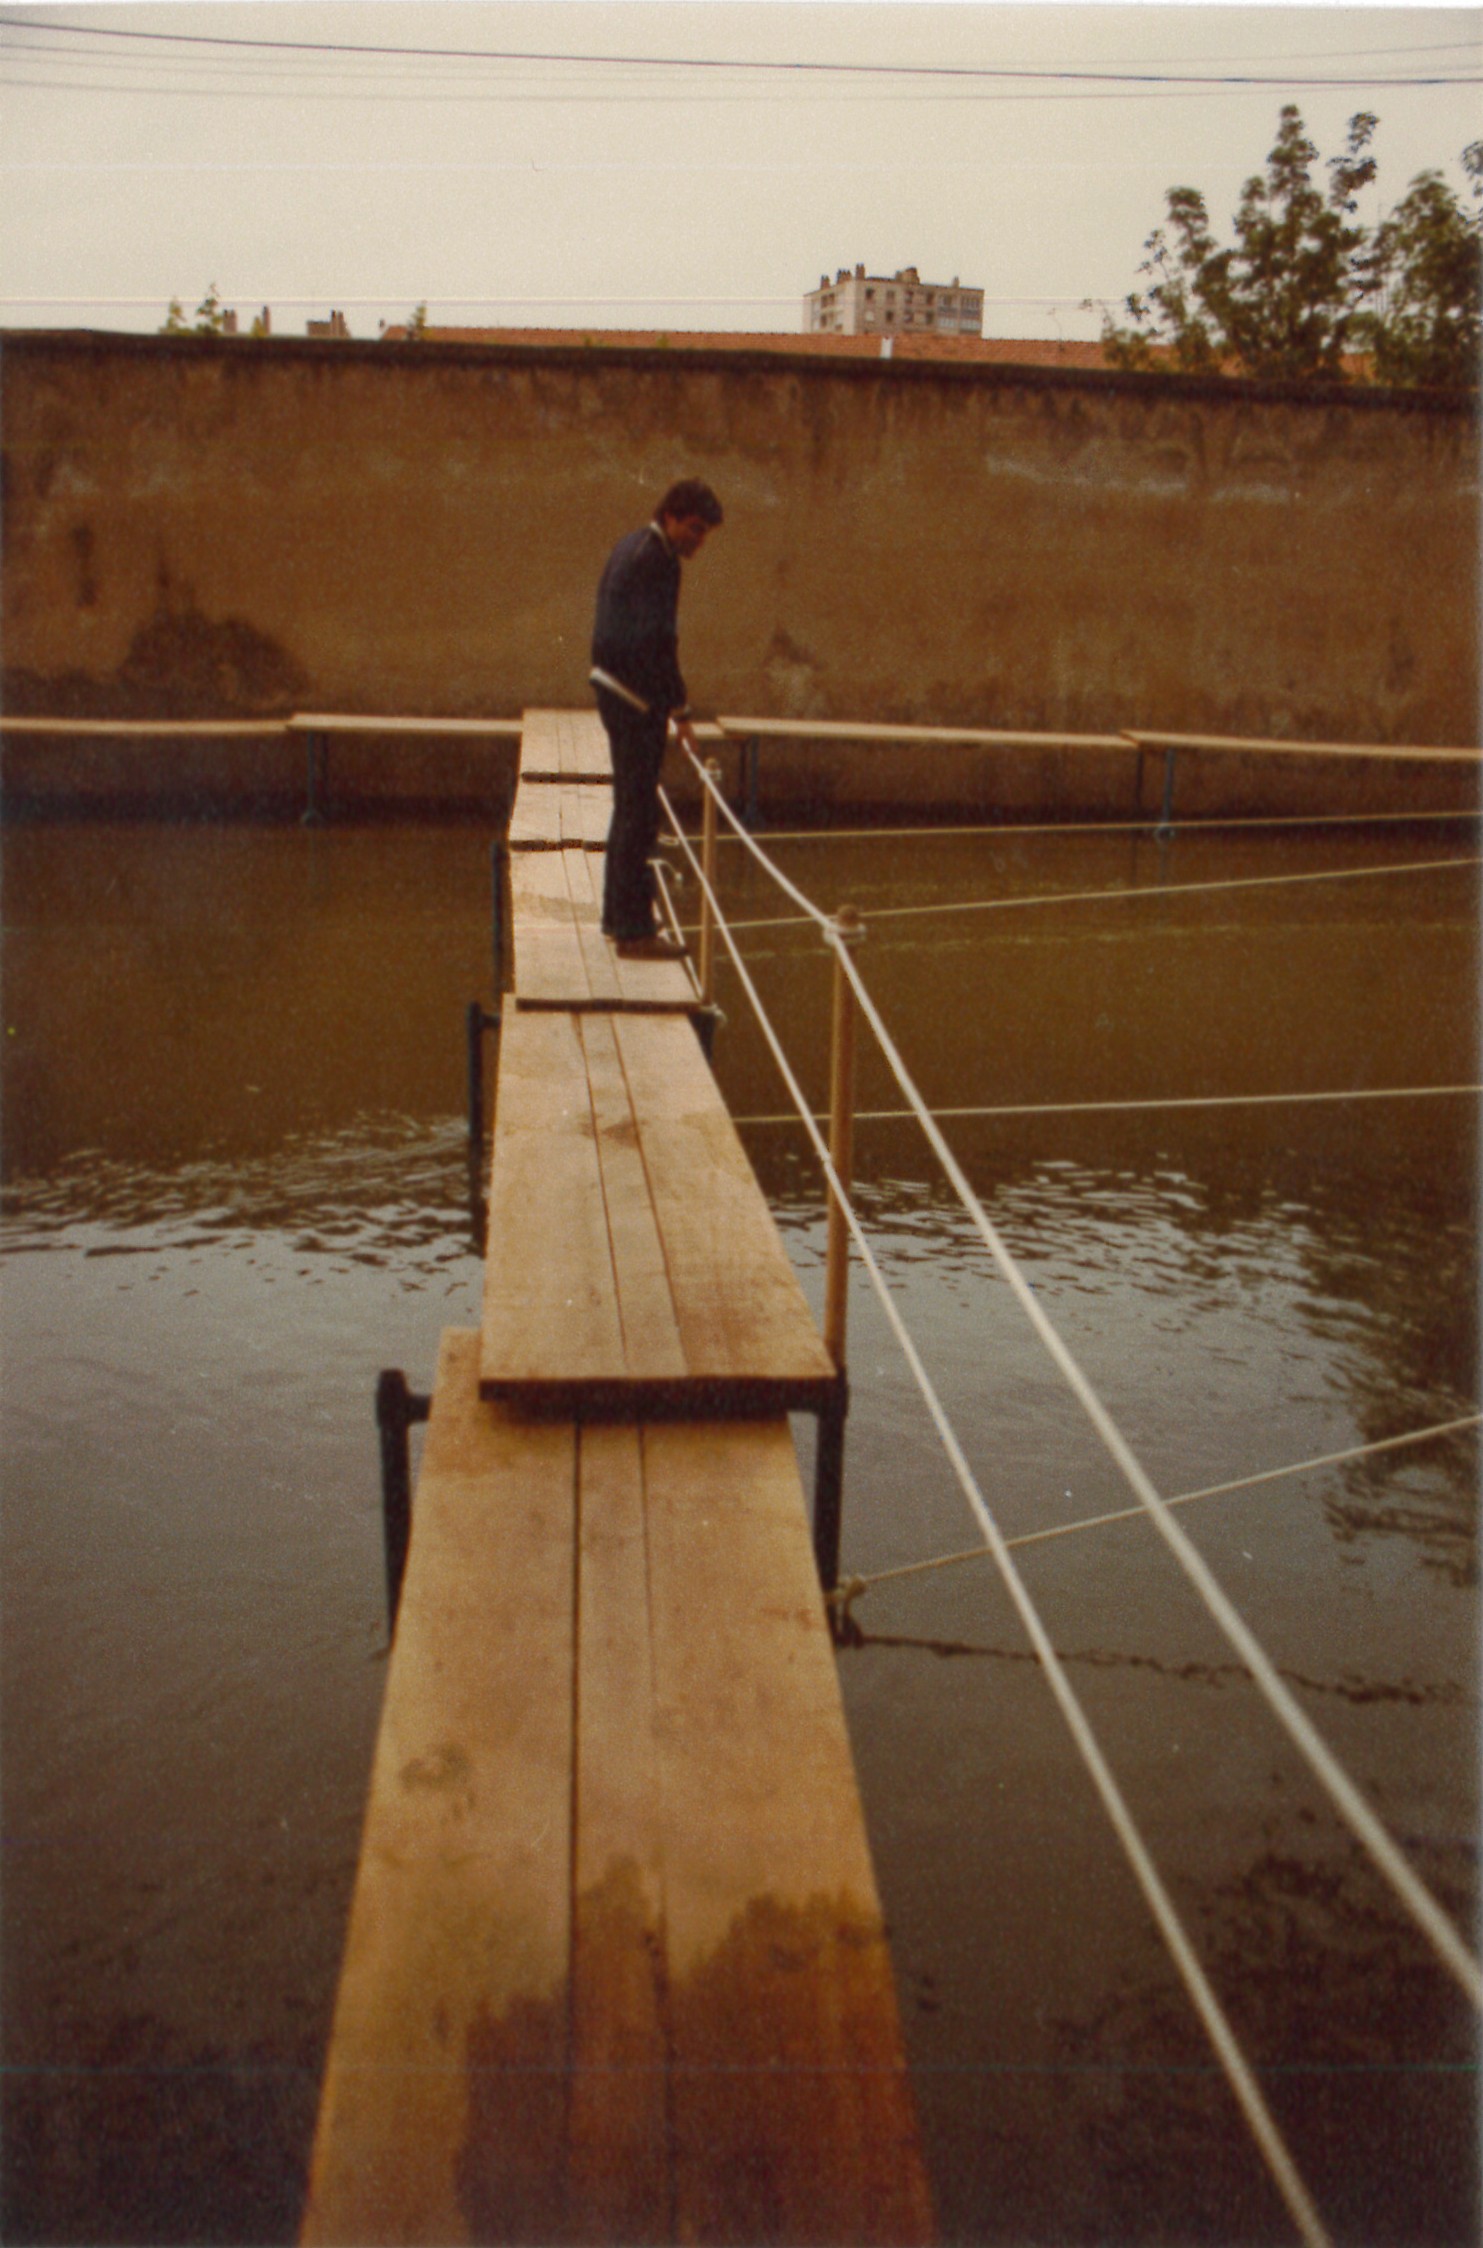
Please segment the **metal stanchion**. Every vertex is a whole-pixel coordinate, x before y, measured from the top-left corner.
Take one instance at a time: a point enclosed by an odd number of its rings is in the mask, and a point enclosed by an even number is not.
[[[379,1374],[376,1393],[376,1410],[381,1452],[384,1544],[389,1631],[394,1632],[411,1531],[411,1500],[409,1427],[415,1422],[425,1421],[429,1415],[431,1398],[410,1392],[403,1372],[391,1368]]]
[[[848,1403],[846,1352],[849,1228],[841,1206],[831,1190],[828,1203],[823,1339],[836,1370],[836,1394],[831,1404],[820,1413],[815,1475],[814,1546],[821,1582],[826,1595],[836,1588],[841,1525],[844,1424]],[[852,1183],[856,1064],[856,1002],[840,956],[843,947],[861,942],[864,932],[855,907],[842,905],[835,918],[833,936],[836,952],[833,997],[830,1116],[830,1159],[841,1190],[848,1195]]]
[[[708,1008],[713,1006],[714,924],[711,900],[716,884],[717,823],[715,787],[720,783],[720,766],[714,758],[705,764],[706,779],[711,785],[702,788],[702,834],[701,863],[703,880],[701,888],[698,963],[701,1003]]]

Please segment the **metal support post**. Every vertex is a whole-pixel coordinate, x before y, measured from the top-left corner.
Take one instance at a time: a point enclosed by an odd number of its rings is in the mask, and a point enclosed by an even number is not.
[[[383,1522],[388,1620],[389,1631],[394,1633],[410,1538],[411,1502],[409,1427],[414,1423],[428,1420],[431,1398],[411,1393],[401,1370],[383,1370],[377,1379],[376,1410],[381,1452]]]
[[[482,1147],[484,1106],[483,1036],[486,1032],[498,1029],[501,1019],[499,1013],[489,1014],[478,1001],[469,1001],[466,1012],[467,1079],[467,1119],[470,1154],[476,1159]]]
[[[709,759],[704,768],[707,785],[702,788],[702,832],[701,865],[703,879],[701,887],[698,962],[701,1001],[706,1008],[713,1006],[714,920],[711,900],[716,886],[717,833],[716,789],[720,781],[720,768],[716,759]]]
[[[836,1370],[836,1392],[831,1404],[820,1412],[815,1481],[814,1537],[816,1558],[825,1593],[832,1591],[837,1581],[842,1499],[844,1421],[849,1403],[846,1364],[849,1230],[844,1212],[832,1188],[828,1198],[823,1340]],[[832,929],[835,952],[831,1059],[830,1160],[839,1189],[847,1196],[852,1186],[856,1064],[856,1013],[854,993],[843,966],[843,948],[860,943],[864,933],[855,907],[841,906]]]
[[[749,832],[755,832],[761,824],[759,792],[760,742],[758,737],[750,736],[744,743],[742,753],[743,800],[742,823]]]
[[[306,808],[301,818],[301,825],[312,826],[323,824],[324,815],[320,798],[320,780],[324,778],[324,794],[327,800],[327,750],[321,736],[312,730],[306,733],[307,787]]]
[[[848,1376],[842,1368],[837,1375],[829,1401],[818,1412],[813,1523],[813,1545],[821,1586],[826,1597],[836,1590],[839,1578],[839,1554],[841,1534],[844,1437],[849,1399]],[[837,1610],[831,1605],[829,1612],[832,1631]]]
[[[1161,839],[1167,838],[1172,832],[1172,811],[1176,753],[1172,747],[1165,751],[1163,795],[1159,826],[1156,830],[1156,836]]]
[[[504,990],[505,916],[504,909],[504,886],[508,855],[507,845],[503,839],[495,839],[491,852],[492,940],[494,987],[497,994]]]

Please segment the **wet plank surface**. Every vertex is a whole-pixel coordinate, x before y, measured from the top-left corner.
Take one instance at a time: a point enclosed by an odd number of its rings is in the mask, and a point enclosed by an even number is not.
[[[791,1441],[782,1420],[596,1428],[523,1424],[477,1396],[477,1337],[450,1331],[443,1342],[314,2156],[305,2241],[912,2242],[931,2238],[931,2223],[889,1961]]]
[[[613,1009],[683,1011],[698,1005],[696,989],[682,959],[634,960],[622,958],[600,929],[605,852],[569,847],[513,853],[510,864],[515,1000],[518,1009]]]
[[[491,1176],[481,1375],[486,1393],[545,1410],[622,1413],[775,1411],[814,1397],[831,1376],[830,1362],[733,1126],[689,1023],[649,1015],[514,1014],[502,1032]]]
[[[520,774],[524,780],[585,780],[611,783],[611,766],[606,735],[595,710],[526,709],[522,724]]]

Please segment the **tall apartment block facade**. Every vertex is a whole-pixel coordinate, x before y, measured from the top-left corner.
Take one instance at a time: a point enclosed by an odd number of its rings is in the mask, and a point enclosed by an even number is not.
[[[863,264],[857,264],[852,274],[840,268],[833,283],[823,274],[818,288],[804,298],[804,331],[852,334],[894,333],[904,329],[982,335],[983,289],[964,288],[955,276],[950,283],[922,283],[918,270],[911,266],[889,277],[867,275]]]

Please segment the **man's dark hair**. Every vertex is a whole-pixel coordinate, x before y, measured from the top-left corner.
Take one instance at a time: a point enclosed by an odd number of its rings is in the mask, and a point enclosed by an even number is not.
[[[721,503],[711,488],[699,479],[687,478],[672,484],[658,504],[656,515],[679,521],[697,517],[711,528],[719,526],[724,519]]]

